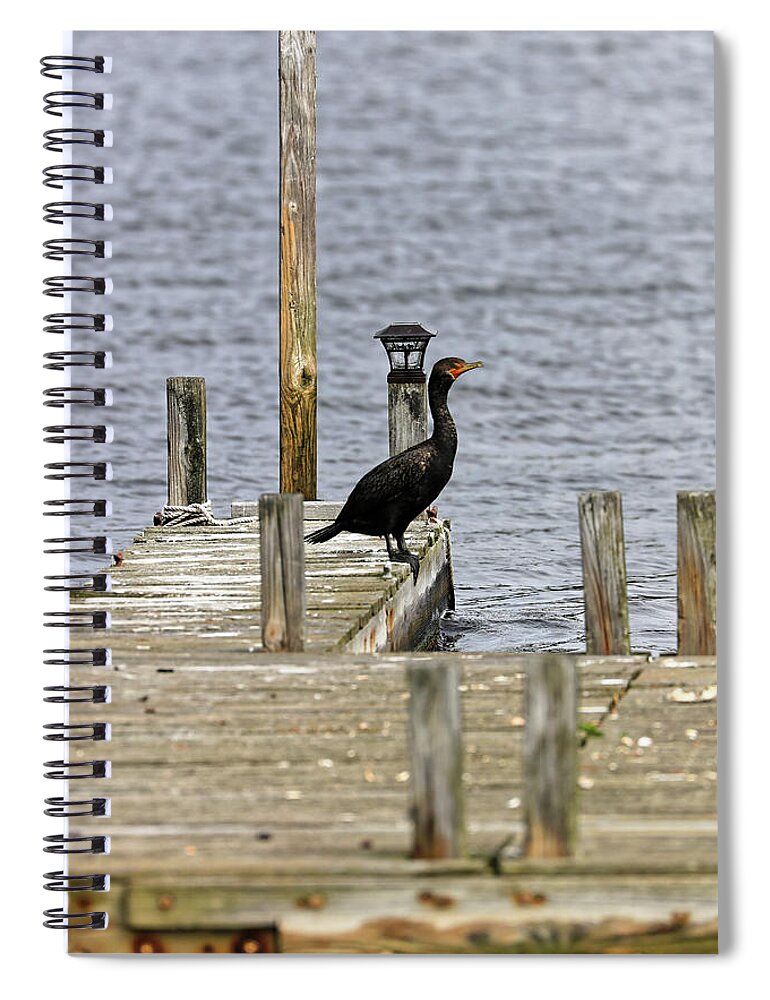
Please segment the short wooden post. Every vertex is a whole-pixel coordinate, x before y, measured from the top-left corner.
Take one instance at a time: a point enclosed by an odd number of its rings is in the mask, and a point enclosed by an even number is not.
[[[306,599],[303,528],[304,511],[302,494],[263,494],[259,501],[261,591],[261,616],[262,642],[265,649],[271,652],[298,652],[304,650]]]
[[[576,824],[577,745],[577,684],[576,663],[573,657],[554,654],[547,654],[528,660],[526,671],[524,754],[524,813],[526,825],[525,854],[531,858],[549,858],[569,856],[574,852]]]
[[[280,492],[300,492],[309,500],[316,498],[317,480],[316,253],[316,39],[313,31],[280,31],[279,38],[280,217],[279,287],[280,345]]]
[[[409,706],[409,727],[411,762],[411,795],[410,816],[413,826],[412,857],[426,859],[456,858],[462,853],[464,844],[462,780],[462,740],[460,695],[459,691],[460,669],[458,663],[435,661],[409,664],[407,670],[410,697]]]
[[[714,491],[698,492],[681,491],[677,495],[678,558],[678,650],[680,655],[716,655],[716,508]]]
[[[428,435],[427,402],[427,388],[424,373],[415,373],[422,376],[422,381],[388,381],[388,406],[389,454],[393,456],[426,439]]]
[[[602,655],[628,655],[631,650],[628,609],[626,565],[622,507],[620,492],[597,492],[580,493],[578,501],[582,561],[587,653]]]
[[[207,502],[206,400],[205,379],[200,377],[171,377],[166,380],[167,418],[167,488],[168,505],[182,506]]]

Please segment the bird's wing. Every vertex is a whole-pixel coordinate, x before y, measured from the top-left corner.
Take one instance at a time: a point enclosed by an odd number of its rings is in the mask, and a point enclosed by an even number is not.
[[[341,513],[340,518],[348,509],[361,512],[365,509],[377,508],[398,498],[407,496],[414,492],[424,477],[428,468],[430,455],[428,449],[421,443],[384,461],[365,474],[354,487]]]

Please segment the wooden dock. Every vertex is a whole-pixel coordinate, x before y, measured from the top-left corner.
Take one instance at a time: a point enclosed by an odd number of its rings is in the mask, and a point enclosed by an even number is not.
[[[107,931],[69,933],[73,951],[612,951],[711,951],[716,949],[716,675],[714,658],[577,657],[581,747],[578,753],[578,835],[574,857],[537,861],[522,857],[524,678],[538,657],[509,654],[263,654],[229,643],[190,642],[185,629],[166,635],[114,632],[111,668],[74,667],[72,683],[93,683],[96,672],[112,686],[111,744],[73,744],[71,760],[112,759],[111,781],[78,780],[78,797],[110,794],[112,817],[71,820],[70,836],[110,832],[111,852],[105,857],[72,856],[70,871],[111,873],[110,895],[78,894],[77,905],[85,910],[106,905],[111,921]],[[408,667],[416,662],[460,668],[466,853],[458,858],[433,861],[410,860]],[[105,717],[104,705],[72,705],[71,722],[84,723]]]
[[[71,650],[48,649],[46,664],[67,668],[66,681],[47,688],[48,700],[66,706],[66,719],[45,729],[64,759],[47,762],[46,778],[67,782],[64,796],[47,799],[48,815],[68,818],[67,833],[46,837],[47,849],[68,871],[48,873],[48,889],[68,892],[65,908],[47,910],[49,926],[68,926],[70,952],[691,952],[716,950],[716,663],[716,645],[715,506],[714,494],[680,493],[678,500],[678,656],[659,660],[632,654],[621,499],[618,493],[585,493],[579,500],[587,656],[428,653],[442,612],[454,604],[449,523],[425,515],[412,524],[405,541],[421,562],[416,583],[407,565],[390,563],[381,539],[343,534],[320,546],[303,546],[302,535],[334,519],[340,504],[317,502],[315,182],[315,33],[279,33],[280,205],[280,493],[233,504],[231,523],[215,519],[208,500],[206,379],[183,374],[167,378],[167,503],[107,572],[48,576],[51,590],[75,590],[68,613],[53,612],[46,624],[71,629]],[[391,455],[428,436],[424,354],[432,334],[419,324],[392,324],[376,334],[388,354],[388,436]],[[94,536],[47,539],[48,552],[91,555],[109,551],[99,526]],[[73,514],[103,517],[107,502],[86,500]],[[107,929],[82,930],[83,921],[104,916]],[[112,879],[106,895],[95,872]]]
[[[268,652],[262,643],[259,504],[239,501],[232,524],[146,528],[111,571],[111,591],[75,594],[71,611],[88,617],[109,612],[109,662],[89,664],[90,653],[70,667],[70,685],[110,685],[110,704],[71,703],[68,724],[87,727],[69,749],[72,798],[110,797],[111,816],[72,816],[69,837],[111,836],[109,854],[88,839],[72,841],[97,853],[70,854],[69,873],[109,872],[110,894],[77,891],[69,904],[77,913],[103,908],[110,914],[106,931],[70,931],[71,951],[359,951],[363,952],[714,951],[717,945],[716,664],[713,656],[588,655],[419,653],[452,598],[449,525],[426,517],[413,523],[407,540],[422,562],[416,587],[407,565],[388,563],[378,539],[343,534],[322,546],[306,546],[304,653]],[[607,602],[604,577],[618,578],[618,559],[595,558],[588,531],[582,549],[593,568],[597,642],[628,644],[624,586]],[[339,505],[295,499],[296,536],[334,518]],[[90,722],[110,719],[111,742],[89,741]],[[713,620],[715,604],[699,602],[679,620]],[[619,504],[592,504],[594,523],[619,516]],[[88,777],[94,759],[111,761],[110,780]],[[74,646],[88,651],[99,641],[80,632]]]
[[[144,643],[153,654],[172,648],[176,656],[194,655],[201,643],[232,653],[253,653],[261,649],[260,560],[260,531],[256,503],[240,502],[232,505],[234,518],[253,517],[252,522],[194,527],[147,527],[137,536],[132,546],[122,553],[119,566],[110,567],[110,592],[75,595],[72,610],[110,612],[109,646],[120,650],[125,644]],[[453,601],[449,553],[450,537],[447,523],[426,519],[415,520],[406,536],[409,545],[421,559],[421,570],[416,585],[406,564],[390,564],[382,539],[344,533],[321,546],[306,545],[307,636],[306,649],[363,652],[420,648],[436,637],[440,615]],[[305,503],[305,532],[334,520],[341,504],[320,502]]]

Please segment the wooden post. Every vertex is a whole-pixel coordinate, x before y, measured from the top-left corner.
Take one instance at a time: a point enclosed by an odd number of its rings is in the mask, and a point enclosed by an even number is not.
[[[303,528],[304,514],[302,495],[296,494],[262,494],[259,501],[262,642],[265,649],[271,652],[298,652],[304,650],[306,599]]]
[[[388,382],[388,406],[389,452],[392,456],[426,439],[428,435],[427,402],[427,388],[424,374],[421,381],[410,382],[404,381]]]
[[[206,400],[205,379],[200,377],[171,377],[166,380],[167,418],[167,487],[168,505],[182,506],[207,502]]]
[[[716,655],[716,508],[714,491],[702,492],[682,492],[677,493],[678,558],[678,650],[680,655]]]
[[[603,655],[628,655],[631,649],[628,610],[626,565],[621,494],[616,491],[580,493],[578,501],[582,560],[587,653]]]
[[[279,37],[280,212],[279,306],[280,328],[280,492],[300,492],[309,500],[317,498],[317,416],[316,311],[316,90],[315,31],[281,31]]]
[[[571,856],[574,850],[576,822],[577,744],[577,684],[576,663],[573,657],[554,654],[547,654],[528,660],[526,671],[524,754],[524,813],[526,825],[525,854],[531,858],[549,858]]]
[[[463,851],[462,750],[461,713],[459,688],[460,670],[458,663],[435,661],[409,664],[407,668],[410,695],[409,718],[411,765],[411,798],[410,815],[413,826],[412,858],[431,859],[458,857]]]

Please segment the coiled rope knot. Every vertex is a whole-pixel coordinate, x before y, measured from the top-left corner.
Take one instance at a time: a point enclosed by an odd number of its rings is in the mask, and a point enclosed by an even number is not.
[[[246,517],[226,519],[219,519],[214,517],[210,502],[206,501],[202,503],[194,503],[186,505],[171,505],[167,504],[153,517],[153,524],[157,526],[169,527],[212,526],[224,526],[257,521],[258,517]]]

